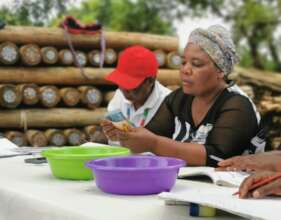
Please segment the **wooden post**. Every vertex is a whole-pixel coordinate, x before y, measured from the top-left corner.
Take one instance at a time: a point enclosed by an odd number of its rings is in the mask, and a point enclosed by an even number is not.
[[[51,109],[27,109],[5,110],[0,110],[0,128],[23,128],[25,124],[30,128],[48,128],[71,127],[80,127],[94,124],[98,124],[103,119],[106,112],[106,108],[98,108],[94,110],[85,109],[79,108],[55,108]]]
[[[81,95],[81,100],[83,104],[87,105],[88,108],[94,109],[100,106],[101,103],[103,98],[102,95],[102,93],[97,88],[90,86],[81,86],[77,88],[80,91]]]
[[[44,133],[48,140],[49,145],[52,146],[62,146],[66,145],[66,143],[67,141],[65,136],[64,135],[62,130],[56,129],[47,129]]]
[[[19,51],[21,58],[22,61],[25,65],[30,66],[34,66],[38,65],[41,61],[41,56],[40,49],[37,45],[33,44],[28,44],[21,47],[20,47]]]
[[[0,85],[0,104],[2,107],[11,108],[16,108],[20,103],[22,98],[20,92],[17,88],[16,86],[9,84],[4,84]]]
[[[160,67],[161,67],[165,66],[166,60],[166,54],[163,50],[157,49],[159,50],[155,50],[154,53],[158,62],[159,66]]]
[[[5,132],[4,136],[12,142],[18,146],[27,146],[27,140],[25,134],[21,132],[17,131],[9,131]]]
[[[11,41],[17,44],[22,44],[33,43],[37,44],[41,46],[67,46],[67,41],[65,40],[64,31],[62,28],[52,27],[53,28],[45,27],[7,26],[4,29],[0,30],[0,42]],[[141,45],[152,50],[157,49],[162,49],[165,51],[174,51],[178,49],[178,39],[175,37],[166,36],[151,34],[138,33],[126,32],[104,32],[105,42],[106,40],[107,47],[113,48],[117,48],[122,49],[134,45]],[[70,34],[71,40],[75,48],[99,48],[100,44],[100,34],[93,35],[75,34]]]
[[[100,126],[95,125],[92,125],[85,127],[84,130],[85,133],[87,138],[87,141],[91,142],[102,143],[107,144],[107,139]]]
[[[77,105],[80,101],[80,92],[75,88],[69,87],[65,87],[67,88],[61,88],[59,92],[62,100],[66,106],[70,106],[71,107]]]
[[[182,63],[182,59],[180,55],[176,52],[170,52],[169,54],[168,52],[167,59],[167,67],[171,68],[172,69],[179,69]]]
[[[59,55],[58,53],[60,63],[64,65],[72,65],[74,61],[73,58],[73,56],[70,50],[68,49],[63,49],[59,51]]]
[[[48,145],[48,141],[47,138],[43,132],[38,130],[29,130],[27,131],[26,132],[26,136],[28,141],[31,146],[36,147],[41,147],[46,146]]]
[[[70,67],[59,67],[39,68],[35,67],[31,68],[24,68],[4,67],[0,69],[0,82],[5,83],[34,83],[44,85],[102,85],[113,85],[109,81],[105,80],[106,75],[108,75],[114,69],[110,68],[90,68],[88,67],[84,68],[85,73],[89,79],[87,79],[83,76],[78,68]],[[157,76],[157,79],[164,85],[168,85],[181,84],[181,81],[179,77],[179,70],[163,69],[159,69]],[[273,83],[276,84],[276,88],[281,91],[280,85],[277,80]],[[277,76],[275,78],[281,77],[276,74]]]
[[[13,43],[11,42],[5,42],[1,44],[0,45],[0,59],[1,63],[9,65],[15,64],[18,61],[19,57],[18,47]]]
[[[42,105],[49,108],[54,107],[59,103],[60,99],[59,90],[54,86],[44,86],[39,88],[39,94],[40,100]]]
[[[40,52],[41,52],[42,59],[45,64],[53,64],[57,63],[58,59],[58,52],[56,48],[54,47],[52,47],[48,46],[50,47],[45,47],[41,48]]]
[[[105,51],[105,64],[110,65],[112,65],[116,63],[117,59],[117,55],[116,51],[110,48],[107,48]]]
[[[88,59],[91,65],[96,67],[100,65],[100,58],[101,60],[100,55],[100,51],[98,50],[93,50],[89,52],[88,55]]]
[[[69,128],[71,129],[65,129],[63,132],[66,138],[69,145],[73,146],[77,146],[82,144],[86,142],[86,137],[84,133],[79,130],[74,128]]]
[[[20,84],[22,85],[17,85],[17,89],[19,90],[22,97],[22,103],[28,105],[33,105],[37,103],[38,103],[39,99],[39,87],[35,84]]]

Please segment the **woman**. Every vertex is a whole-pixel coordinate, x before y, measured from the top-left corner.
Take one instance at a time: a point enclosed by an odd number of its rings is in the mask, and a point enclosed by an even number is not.
[[[129,132],[118,131],[118,136],[123,145],[129,148],[134,152],[142,152],[149,151],[162,156],[170,156],[184,159],[190,165],[203,165],[216,166],[217,162],[216,158],[227,158],[232,156],[241,154],[245,151],[250,152],[263,151],[264,145],[264,141],[260,138],[255,137],[259,130],[259,124],[260,118],[251,101],[241,91],[237,86],[228,84],[227,80],[227,76],[231,73],[233,66],[238,60],[232,40],[229,33],[221,26],[216,25],[210,27],[206,30],[200,29],[195,29],[190,36],[184,52],[184,61],[180,71],[180,75],[182,82],[182,88],[171,93],[166,99],[155,116],[145,128],[141,128],[133,129]],[[117,130],[113,126],[105,132],[110,133]]]

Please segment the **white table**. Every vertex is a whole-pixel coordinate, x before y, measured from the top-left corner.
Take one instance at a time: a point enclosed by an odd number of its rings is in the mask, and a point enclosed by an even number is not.
[[[147,220],[151,219],[156,220],[170,220],[193,219],[200,220],[205,218],[193,218],[188,215],[188,208],[185,206],[168,206],[160,199],[156,195],[148,196],[124,196],[112,195],[101,192],[95,185],[94,181],[70,181],[57,179],[53,177],[47,164],[40,165],[28,164],[24,163],[24,157],[6,158],[0,159],[0,220],[58,220],[77,220],[122,219]],[[193,185],[201,187],[212,187],[212,184],[195,182],[184,180],[177,180],[175,187],[187,187]],[[207,218],[209,220],[214,219],[243,219],[226,213],[220,213],[214,218]]]

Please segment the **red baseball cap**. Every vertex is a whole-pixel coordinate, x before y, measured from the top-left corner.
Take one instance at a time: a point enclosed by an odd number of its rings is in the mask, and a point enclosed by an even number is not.
[[[108,75],[107,74],[106,79],[116,84],[120,87],[128,90],[133,89],[139,86],[146,78],[151,77],[156,77],[158,68],[158,63],[154,53],[147,49],[141,46],[132,46],[121,52],[118,62],[117,68]]]

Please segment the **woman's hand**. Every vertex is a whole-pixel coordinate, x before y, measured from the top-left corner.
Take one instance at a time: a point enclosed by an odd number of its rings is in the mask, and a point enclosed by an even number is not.
[[[239,196],[240,198],[244,198],[248,196],[256,198],[261,198],[270,195],[277,195],[281,196],[281,178],[275,180],[257,188],[252,191],[250,191],[251,186],[257,182],[258,182],[273,175],[278,174],[278,172],[275,172],[268,171],[264,172],[260,172],[252,175],[244,180],[239,189]]]
[[[127,147],[134,153],[139,153],[146,152],[148,151],[153,152],[153,148],[155,147],[157,140],[157,135],[154,134],[148,130],[144,128],[133,128],[133,129],[127,132],[119,130],[117,131],[118,135],[118,138],[121,143],[121,145]]]
[[[216,170],[225,171],[236,171],[240,170],[247,171],[277,171],[281,172],[281,153],[276,151],[271,151],[273,152],[268,152],[259,154],[240,156],[236,156],[222,161],[218,163],[219,168],[216,168]]]
[[[108,139],[112,141],[118,141],[118,131],[111,121],[107,120],[103,120],[100,124],[103,130],[103,131],[107,138]]]

